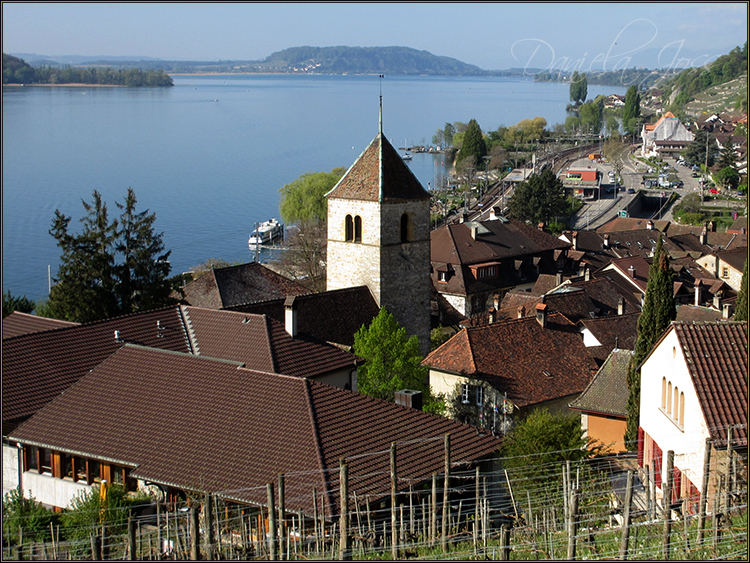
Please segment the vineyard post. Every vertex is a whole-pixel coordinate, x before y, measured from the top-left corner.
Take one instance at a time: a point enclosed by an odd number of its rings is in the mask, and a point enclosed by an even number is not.
[[[663,533],[663,545],[662,556],[664,560],[668,560],[670,547],[671,521],[671,508],[673,480],[674,452],[672,449],[667,452],[666,473],[666,478],[664,482],[662,502],[663,506],[663,518],[664,522]]]
[[[268,544],[269,560],[276,560],[276,548],[277,550],[276,541],[276,519],[275,500],[273,483],[267,483],[267,502],[269,523],[268,528]]]
[[[446,434],[444,439],[445,459],[445,464],[444,471],[445,473],[444,486],[442,525],[441,543],[443,552],[447,554],[448,548],[447,540],[448,528],[448,521],[450,509],[449,504],[450,482],[450,461],[451,457],[450,444],[450,434]]]
[[[621,540],[619,556],[622,560],[626,560],[628,555],[629,536],[631,521],[631,510],[633,490],[633,471],[628,469],[627,476],[626,487],[622,518],[623,518]]]

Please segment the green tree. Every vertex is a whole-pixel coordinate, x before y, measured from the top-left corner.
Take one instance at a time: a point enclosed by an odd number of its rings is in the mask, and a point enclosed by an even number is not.
[[[423,395],[423,405],[441,404],[442,400],[432,399],[428,382],[428,368],[421,365],[422,357],[419,351],[418,339],[415,335],[407,336],[406,331],[385,308],[381,308],[379,313],[369,326],[363,325],[354,336],[354,353],[364,359],[365,363],[358,368],[358,391],[363,394],[393,402],[395,392],[404,389],[411,389],[421,391]],[[434,410],[434,406],[427,406],[424,410]]]
[[[617,136],[619,134],[620,124],[617,118],[613,116],[609,116],[606,121],[605,128],[607,132],[608,136],[613,137]]]
[[[747,297],[748,285],[748,262],[746,258],[744,264],[743,273],[741,281],[740,289],[737,296],[736,305],[734,316],[735,321],[748,321],[748,301]]]
[[[636,85],[632,85],[627,90],[622,120],[623,122],[623,127],[627,133],[632,135],[637,133],[637,121],[641,114],[640,101],[640,94]]]
[[[580,74],[575,70],[571,78],[569,90],[570,101],[577,105],[579,105],[585,101],[587,97],[587,78],[585,73]]]
[[[533,174],[516,188],[509,202],[510,214],[518,220],[536,223],[543,222],[548,223],[556,217],[565,216],[570,212],[570,204],[565,198],[563,185],[561,180],[557,178],[551,170],[546,169],[540,174]]]
[[[724,142],[721,147],[717,164],[720,169],[723,169],[728,167],[732,168],[736,168],[736,153],[730,136]]]
[[[17,311],[25,313],[30,313],[34,310],[36,306],[34,301],[30,300],[25,296],[21,297],[12,297],[10,290],[3,293],[3,311],[2,315],[4,319],[13,312]]]
[[[56,209],[50,234],[55,238],[62,251],[56,282],[51,291],[48,301],[49,312],[54,318],[78,322],[89,322],[117,315],[120,311],[117,303],[114,254],[113,250],[116,224],[109,222],[107,206],[95,189],[92,202],[81,201],[87,214],[80,220],[83,225],[82,233],[74,236],[68,231],[72,218],[63,214]]]
[[[546,409],[534,409],[526,418],[517,423],[511,432],[505,436],[501,451],[503,466],[509,470],[516,469],[523,471],[524,478],[513,484],[514,488],[519,487],[524,490],[536,490],[542,482],[559,477],[559,462],[580,460],[600,451],[596,447],[592,450],[586,448],[593,445],[584,436],[580,421],[580,417],[574,414],[552,414]]]
[[[715,138],[706,131],[700,129],[695,132],[694,139],[683,151],[682,154],[687,163],[697,165],[704,165],[711,167],[714,165],[717,148]]]
[[[98,191],[94,191],[92,203],[82,202],[86,214],[81,220],[83,227],[81,234],[73,235],[70,231],[71,218],[56,210],[50,232],[62,251],[57,277],[45,307],[45,313],[55,318],[78,322],[88,322],[128,313],[171,305],[176,302],[170,297],[172,286],[168,277],[171,267],[168,261],[169,253],[164,251],[163,233],[154,233],[155,214],[135,211],[136,200],[135,193],[130,189],[123,205],[117,204],[122,211],[121,219],[110,221],[107,206]]]
[[[725,189],[727,188],[731,188],[735,189],[739,185],[740,177],[737,171],[732,166],[726,166],[713,175],[714,181]]]
[[[583,104],[579,109],[579,113],[581,121],[581,125],[591,134],[598,135],[601,130],[603,122],[603,110],[602,105],[594,101]]]
[[[474,156],[477,163],[482,162],[482,158],[487,154],[487,149],[481,129],[476,120],[471,119],[468,124],[466,131],[463,138],[463,142],[457,156],[457,164],[469,156]]]
[[[147,211],[136,212],[137,199],[133,189],[129,188],[124,204],[116,203],[117,207],[122,211],[116,231],[116,242],[115,247],[119,260],[115,268],[117,279],[116,291],[119,301],[119,307],[122,314],[152,309],[177,304],[170,296],[172,291],[169,275],[171,268],[169,257],[172,251],[165,251],[163,240],[163,233],[155,233],[154,228],[156,215]]]
[[[303,224],[308,223],[324,223],[327,215],[327,202],[324,195],[332,189],[343,175],[345,171],[344,167],[334,168],[331,172],[305,173],[289,184],[284,185],[279,191],[281,195],[281,199],[279,207],[282,219],[287,225],[295,223]]]
[[[56,515],[47,509],[32,496],[26,497],[20,489],[16,488],[9,491],[3,496],[2,518],[3,544],[8,545],[12,542],[19,544],[19,538],[26,542],[33,541],[47,541],[51,538],[50,523],[56,523],[57,519]],[[22,532],[22,539],[18,534]]]
[[[640,366],[650,352],[653,346],[668,326],[676,317],[676,310],[674,298],[673,273],[669,264],[669,259],[660,236],[658,241],[650,269],[643,308],[637,323],[637,336],[635,346],[635,352],[629,364],[627,380],[629,392],[627,412],[627,428],[625,436],[625,442],[628,447],[633,448],[637,446],[637,431],[639,426],[640,398],[641,383],[640,378]]]

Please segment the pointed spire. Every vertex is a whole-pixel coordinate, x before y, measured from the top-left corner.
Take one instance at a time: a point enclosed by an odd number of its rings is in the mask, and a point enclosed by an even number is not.
[[[382,80],[384,76],[383,74],[379,75],[380,80],[380,84],[379,107],[379,133],[382,137],[383,132],[382,111]]]

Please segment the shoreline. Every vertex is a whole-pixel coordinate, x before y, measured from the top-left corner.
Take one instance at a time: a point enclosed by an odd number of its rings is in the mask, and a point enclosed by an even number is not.
[[[124,88],[128,86],[110,84],[97,84],[75,83],[58,83],[54,84],[46,83],[34,83],[30,84],[12,83],[2,84],[3,88],[8,87],[103,87]]]

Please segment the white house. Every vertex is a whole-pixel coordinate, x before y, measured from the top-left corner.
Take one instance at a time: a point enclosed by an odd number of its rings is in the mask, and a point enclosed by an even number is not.
[[[641,468],[653,467],[658,499],[661,494],[667,451],[674,451],[674,478],[673,499],[689,498],[694,511],[703,485],[706,438],[710,439],[713,446],[711,471],[723,471],[726,462],[727,428],[732,425],[734,433],[732,449],[747,451],[747,322],[672,322],[641,366],[640,422],[638,434],[638,463]],[[710,479],[709,497],[713,490],[714,479]]]

